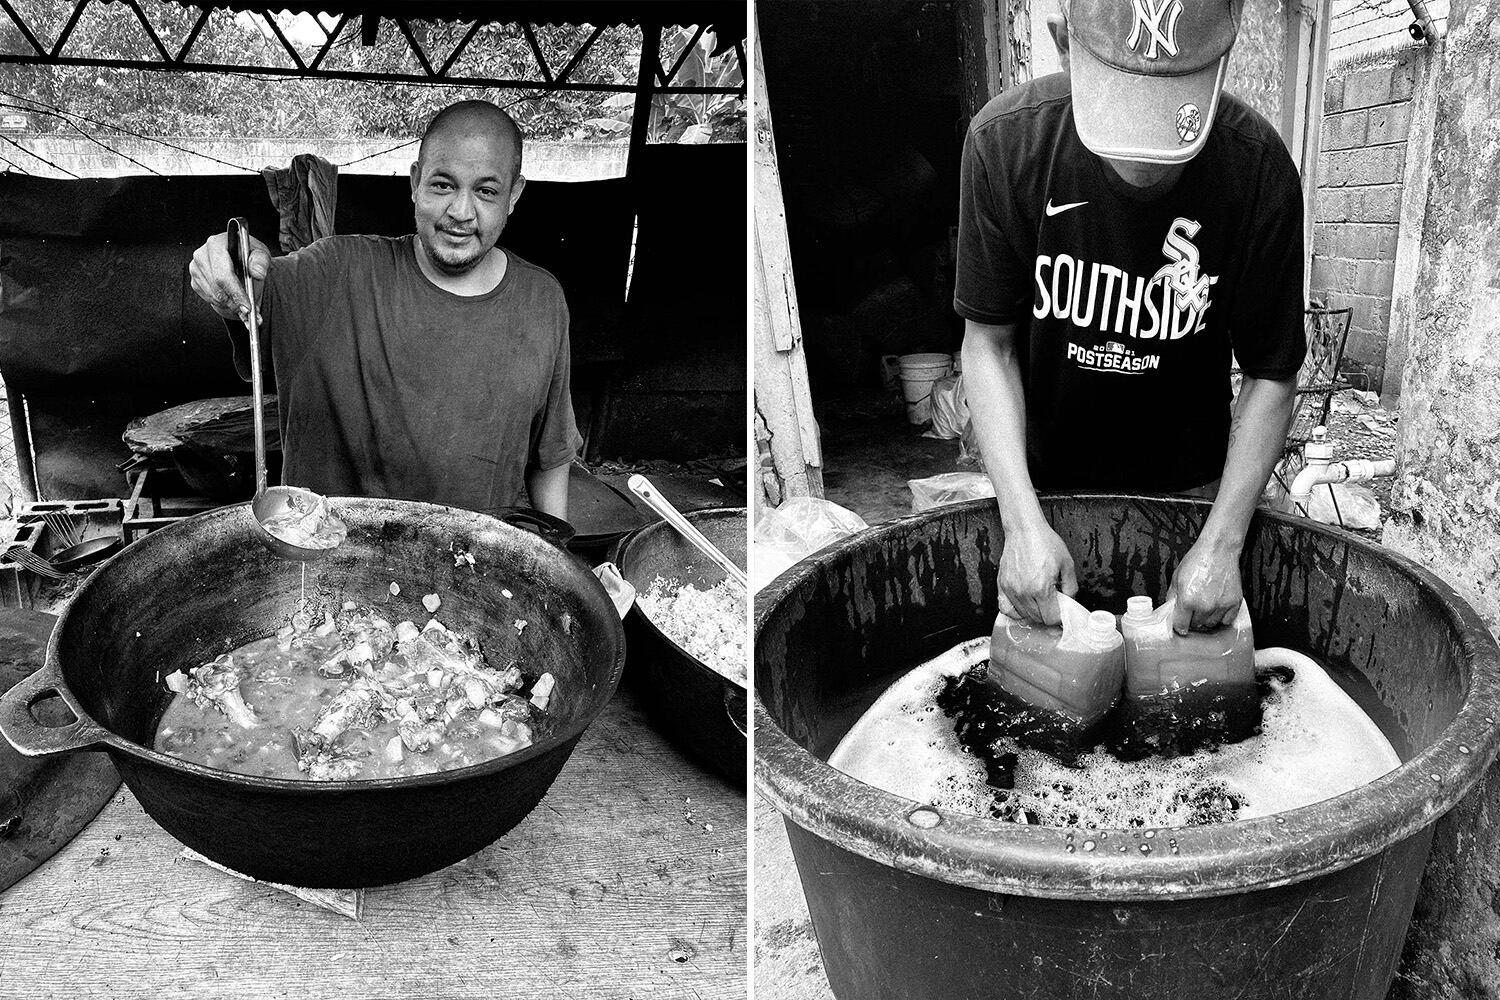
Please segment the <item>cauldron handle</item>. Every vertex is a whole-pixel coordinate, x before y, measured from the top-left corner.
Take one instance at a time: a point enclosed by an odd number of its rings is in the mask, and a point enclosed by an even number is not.
[[[48,727],[39,723],[32,712],[32,705],[49,695],[61,695],[62,678],[45,666],[16,684],[0,698],[0,733],[20,753],[27,756],[38,756],[86,749],[106,741],[108,733],[69,704],[69,708],[77,717],[74,722],[60,727]]]
[[[726,713],[731,723],[737,731],[748,738],[747,725],[747,693],[736,685],[731,683],[724,694],[723,702]]]
[[[559,548],[564,548],[576,533],[572,525],[567,521],[533,508],[516,506],[496,508],[489,511],[490,515],[513,526],[528,530],[534,529],[534,533]]]

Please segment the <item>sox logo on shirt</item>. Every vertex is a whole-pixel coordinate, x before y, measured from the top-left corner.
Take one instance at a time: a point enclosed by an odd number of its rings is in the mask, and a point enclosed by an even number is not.
[[[1168,262],[1149,277],[1134,275],[1112,265],[1078,259],[1069,254],[1037,255],[1035,274],[1037,292],[1032,311],[1034,317],[1067,320],[1078,330],[1106,334],[1109,340],[1097,345],[1098,336],[1070,338],[1066,357],[1081,367],[1099,371],[1134,373],[1158,368],[1162,359],[1149,342],[1174,341],[1204,330],[1205,315],[1212,303],[1211,292],[1219,277],[1202,273],[1200,253],[1193,240],[1202,227],[1196,220],[1179,217],[1171,222],[1161,250]]]
[[[1199,251],[1191,241],[1201,228],[1198,222],[1179,217],[1171,225],[1163,245],[1163,254],[1172,262],[1160,268],[1152,278],[1153,282],[1164,277],[1192,308],[1201,313],[1208,307],[1208,290],[1219,279],[1201,274],[1199,268]]]

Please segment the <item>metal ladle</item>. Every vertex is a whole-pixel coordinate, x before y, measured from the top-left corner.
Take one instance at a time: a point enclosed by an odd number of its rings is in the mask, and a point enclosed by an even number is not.
[[[720,566],[730,578],[748,591],[748,582],[746,574],[682,515],[643,475],[635,474],[627,482],[628,488],[674,528],[687,540]]]
[[[251,505],[256,537],[270,551],[281,558],[306,562],[320,559],[338,547],[313,547],[296,545],[271,533],[265,526],[266,522],[294,508],[305,511],[311,510],[323,497],[312,491],[297,487],[283,486],[267,487],[267,476],[263,404],[264,400],[258,317],[253,285],[249,270],[250,246],[248,224],[244,218],[231,218],[227,226],[228,249],[237,277],[243,282],[247,300],[250,304],[246,321],[249,333],[251,380],[252,385],[255,474],[256,491]]]

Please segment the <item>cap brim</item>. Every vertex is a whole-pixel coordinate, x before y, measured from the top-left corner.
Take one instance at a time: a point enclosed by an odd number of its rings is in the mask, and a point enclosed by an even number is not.
[[[1203,147],[1213,123],[1228,64],[1229,53],[1197,72],[1178,76],[1147,76],[1128,73],[1104,64],[1081,44],[1072,44],[1069,59],[1075,127],[1083,144],[1097,155],[1117,159],[1159,163],[1181,163],[1192,159]],[[1200,122],[1196,134],[1191,127],[1194,109]],[[1179,130],[1179,114],[1185,127]]]

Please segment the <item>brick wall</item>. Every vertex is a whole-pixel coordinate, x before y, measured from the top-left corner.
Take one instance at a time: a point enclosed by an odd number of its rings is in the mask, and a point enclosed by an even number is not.
[[[1331,71],[1326,85],[1313,247],[1311,296],[1334,308],[1352,307],[1353,313],[1345,357],[1349,367],[1367,374],[1371,390],[1382,391],[1406,152],[1419,49],[1407,47],[1378,62],[1359,61]]]

